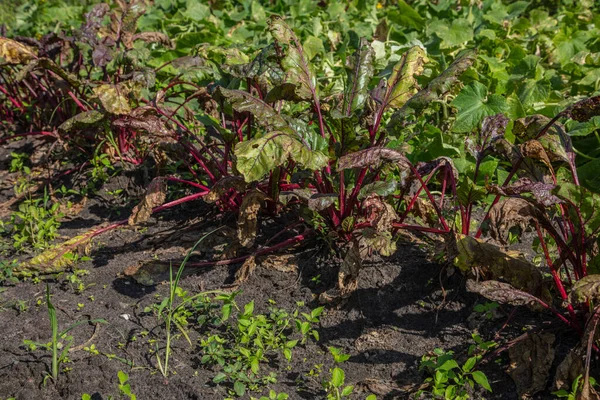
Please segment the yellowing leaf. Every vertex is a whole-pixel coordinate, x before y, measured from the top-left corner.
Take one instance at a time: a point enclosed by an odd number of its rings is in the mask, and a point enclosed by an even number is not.
[[[8,38],[0,37],[0,57],[4,59],[7,63],[12,64],[25,64],[32,60],[37,58],[37,53],[35,49],[29,46],[25,45],[21,43]]]

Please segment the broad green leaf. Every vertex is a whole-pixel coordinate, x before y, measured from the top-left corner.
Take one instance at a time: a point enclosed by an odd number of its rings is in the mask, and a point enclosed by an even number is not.
[[[491,386],[490,385],[486,376],[483,372],[479,371],[474,371],[472,374],[473,379],[480,385],[485,389],[490,392],[492,392]]]
[[[417,93],[418,85],[416,77],[423,73],[423,65],[428,61],[425,50],[418,46],[414,46],[404,53],[400,61],[396,64],[388,81],[388,103],[391,107],[398,108],[402,107],[413,95]]]
[[[234,386],[234,390],[237,396],[238,395],[240,397],[244,396],[244,395],[246,391],[246,386],[243,382],[239,381],[235,381]]]
[[[336,388],[340,388],[344,383],[345,379],[345,375],[344,371],[340,368],[337,367],[332,370],[332,375],[331,382]]]
[[[425,19],[413,8],[404,1],[404,0],[400,0],[392,6],[390,6],[390,10],[387,12],[387,16],[390,21],[401,26],[405,26],[413,28],[420,31],[425,27]]]
[[[362,109],[369,96],[369,84],[374,72],[373,60],[374,56],[374,52],[370,44],[365,40],[361,40],[361,44],[359,49],[352,56],[347,59],[346,67],[348,72],[348,81],[346,85],[346,90],[344,95],[343,112],[346,116],[350,116],[354,112]]]
[[[238,143],[235,148],[235,153],[237,160],[237,169],[244,177],[247,182],[256,181],[262,179],[265,175],[276,167],[283,165],[291,158],[305,168],[312,170],[317,170],[322,168],[328,163],[328,156],[321,152],[312,149],[293,134],[291,130],[285,132],[279,131],[270,132],[261,137]]]
[[[303,45],[304,52],[308,61],[312,60],[316,55],[325,53],[323,42],[320,38],[313,36],[308,36],[305,40]]]
[[[187,8],[183,11],[183,15],[195,21],[202,21],[206,19],[210,14],[210,7],[202,2],[194,0],[187,0]]]
[[[451,104],[458,109],[456,120],[453,126],[453,131],[458,132],[470,132],[477,127],[483,118],[500,113],[505,113],[508,109],[508,105],[505,98],[501,96],[493,94],[488,94],[486,86],[479,82],[475,81],[464,88]]]
[[[473,40],[473,28],[471,23],[467,19],[461,18],[451,20],[440,20],[440,19],[432,21],[427,27],[427,35],[437,35],[441,40],[440,48],[445,49],[457,47],[469,41]]]
[[[287,81],[296,85],[297,89],[296,94],[299,98],[307,100],[312,98],[316,98],[317,88],[316,76],[304,53],[302,46],[298,38],[288,25],[284,21],[282,17],[276,16],[272,16],[269,21],[269,30],[278,44],[283,45],[287,45],[285,56],[281,62],[283,68],[287,75]]]

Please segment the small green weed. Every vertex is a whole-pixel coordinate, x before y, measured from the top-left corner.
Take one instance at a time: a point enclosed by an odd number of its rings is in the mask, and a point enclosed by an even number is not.
[[[583,376],[579,375],[573,382],[571,386],[571,390],[570,392],[564,389],[559,390],[551,393],[558,398],[565,398],[568,400],[578,400],[582,391],[584,383]],[[591,387],[598,385],[596,381],[593,377],[589,377]]]
[[[335,365],[330,371],[330,377],[326,380],[324,380],[322,384],[327,393],[327,400],[340,400],[349,397],[354,389],[354,385],[345,385],[345,373],[343,369],[339,367],[339,364],[349,359],[350,355],[342,353],[341,350],[334,347],[329,347],[329,350],[334,359]]]
[[[470,399],[476,383],[491,393],[492,389],[484,372],[475,370],[476,365],[487,351],[497,346],[493,341],[484,342],[478,334],[472,334],[475,344],[470,346],[468,353],[469,357],[461,367],[454,357],[454,351],[447,352],[439,348],[434,350],[432,355],[426,355],[422,357],[420,368],[431,376],[425,379],[425,383],[429,384],[429,388],[421,390],[415,393],[415,398],[421,398],[426,393],[430,393],[435,399],[456,400],[463,400]]]
[[[119,393],[118,397],[110,396],[107,397],[107,400],[127,399],[132,400],[136,400],[136,395],[131,392],[131,388],[129,382],[129,378],[128,374],[122,371],[118,371],[119,386],[118,384]],[[84,394],[81,396],[81,400],[91,400],[92,396],[88,394]]]

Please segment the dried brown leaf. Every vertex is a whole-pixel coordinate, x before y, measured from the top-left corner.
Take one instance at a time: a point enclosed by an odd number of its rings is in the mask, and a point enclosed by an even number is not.
[[[515,383],[520,397],[532,396],[537,393],[545,389],[555,354],[554,346],[555,336],[549,333],[542,333],[540,334],[532,334],[526,339],[509,348],[509,356],[511,361],[509,366],[508,373]]]
[[[517,289],[524,291],[547,302],[550,296],[543,284],[543,276],[537,267],[517,253],[504,251],[497,246],[479,240],[471,236],[455,234],[450,236],[447,245],[447,251],[454,259],[454,265],[464,272],[475,274],[484,280],[498,280],[507,282]]]
[[[515,288],[509,284],[492,280],[483,281],[479,282],[474,280],[468,279],[466,285],[467,290],[477,293],[486,298],[493,301],[504,304],[509,304],[517,306],[526,305],[536,305],[538,302],[536,297]]]
[[[520,145],[521,153],[523,156],[538,160],[545,164],[548,168],[554,175],[554,171],[549,157],[541,143],[538,140],[532,139]]]
[[[282,272],[296,272],[298,268],[298,260],[294,254],[284,254],[280,255],[273,255],[269,256],[260,262],[260,265],[266,268],[270,268]]]
[[[159,43],[166,47],[170,49],[174,48],[173,44],[170,39],[166,34],[159,32],[141,32],[132,36],[131,41],[141,40],[150,43]]]
[[[596,96],[594,97],[588,98],[580,101],[576,103],[567,110],[566,110],[564,114],[573,119],[580,122],[585,122],[595,116],[600,115],[600,96]]]
[[[358,278],[362,264],[362,260],[358,243],[354,242],[348,250],[343,260],[338,273],[338,287],[341,297],[343,298],[347,297],[357,289],[358,285]]]
[[[594,275],[596,274],[586,276],[576,282],[572,287],[569,299],[572,304],[576,304],[585,303],[591,301],[598,302],[600,299],[600,275]]]
[[[4,59],[4,61],[10,64],[25,64],[32,60],[37,59],[37,51],[32,47],[25,45],[14,40],[3,37],[0,37],[0,58]]]
[[[515,226],[519,226],[522,232],[535,221],[541,222],[543,225],[550,224],[544,213],[528,201],[522,198],[517,198],[512,197],[501,200],[491,208],[489,213],[490,223],[490,235],[504,245],[508,244],[507,238],[509,230]]]
[[[254,188],[245,195],[240,208],[238,219],[238,224],[237,237],[240,243],[244,247],[251,247],[254,243],[257,233],[257,219],[258,213],[262,206],[263,201],[268,197],[264,193]]]
[[[217,201],[226,193],[231,189],[235,189],[239,192],[242,192],[246,189],[247,185],[243,177],[237,176],[227,176],[222,178],[214,184],[210,191],[203,199],[208,203],[213,203]]]
[[[254,254],[245,260],[240,269],[236,271],[235,275],[235,279],[234,286],[236,286],[246,281],[254,272],[256,268],[256,260]]]
[[[564,389],[568,390],[576,378],[584,373],[584,355],[583,348],[579,345],[578,345],[572,349],[558,366],[556,372],[554,381],[557,390]]]
[[[513,196],[520,195],[524,193],[529,193],[533,194],[535,201],[540,204],[546,207],[563,202],[560,198],[551,193],[555,186],[556,185],[540,182],[534,182],[528,178],[521,178],[511,184],[504,186],[493,185],[487,186],[488,191],[491,193],[503,196]]]
[[[144,197],[140,203],[134,207],[131,215],[128,220],[128,225],[136,225],[147,221],[150,217],[152,213],[152,209],[163,204],[166,198],[167,186],[167,179],[164,177],[157,177],[149,184]]]
[[[351,168],[359,168],[378,165],[384,162],[389,162],[398,163],[409,168],[410,163],[406,157],[401,153],[395,150],[386,148],[370,148],[342,156],[338,161],[338,169],[339,171]]]

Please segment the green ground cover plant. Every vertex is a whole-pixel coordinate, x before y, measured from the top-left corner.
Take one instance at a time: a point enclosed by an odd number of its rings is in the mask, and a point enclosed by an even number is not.
[[[596,171],[600,157],[600,40],[600,6],[591,0],[554,2],[534,1],[353,1],[344,6],[336,3],[282,0],[266,5],[257,1],[217,2],[211,7],[194,1],[116,2],[17,4],[0,36],[0,111],[5,117],[0,128],[0,144],[36,135],[54,143],[48,157],[70,161],[52,171],[50,182],[86,169],[92,189],[126,168],[150,168],[154,177],[130,217],[90,231],[48,249],[60,224],[59,203],[48,204],[48,198],[24,199],[0,227],[14,238],[14,247],[46,250],[2,276],[56,273],[69,268],[96,235],[124,226],[142,227],[155,213],[200,198],[238,219],[234,239],[224,260],[183,261],[167,297],[154,311],[166,322],[166,349],[158,368],[167,377],[172,321],[185,336],[186,311],[182,306],[192,300],[177,286],[183,269],[242,263],[238,283],[251,273],[260,257],[317,237],[341,259],[336,290],[321,297],[322,302],[350,296],[357,288],[362,262],[374,253],[393,255],[400,232],[411,231],[445,242],[447,260],[468,277],[467,289],[495,302],[549,311],[583,339],[588,371],[599,314],[598,246],[600,185]],[[246,380],[264,354],[253,348],[228,355],[227,371],[217,352],[221,339],[217,334],[204,345],[238,396],[253,382]],[[481,375],[454,364],[435,383],[435,394],[466,396],[462,388],[476,382],[488,390]],[[304,339],[317,316],[256,317],[250,302],[237,318],[265,329],[297,319]],[[290,225],[259,246],[259,217],[292,214]],[[547,271],[509,250],[528,232],[535,237],[531,248]],[[29,175],[31,171],[27,157],[13,153],[10,172]],[[344,396],[344,378],[338,371],[331,392]],[[271,340],[287,359],[295,345]],[[584,392],[593,391],[588,374],[581,370]],[[553,287],[546,285],[544,272],[550,275]],[[181,186],[189,191],[179,197]],[[0,13],[12,13],[5,5]]]

